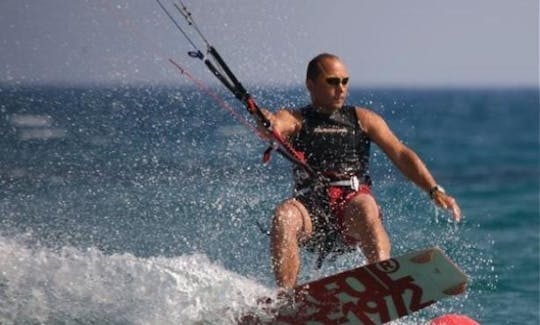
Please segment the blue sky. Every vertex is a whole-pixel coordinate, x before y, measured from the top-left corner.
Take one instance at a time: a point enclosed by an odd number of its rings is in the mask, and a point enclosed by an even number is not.
[[[306,62],[321,51],[340,55],[348,66],[353,86],[474,87],[499,86],[538,86],[539,66],[539,2],[535,0],[457,0],[453,1],[431,0],[372,0],[304,1],[272,0],[184,0],[203,32],[224,57],[243,83],[303,85]],[[207,80],[213,79],[199,61],[190,58],[185,54],[191,48],[161,11],[154,0],[88,0],[60,1],[2,0],[0,4],[0,82],[61,84],[114,83],[164,83],[183,84],[187,82],[167,60],[172,57],[199,78]]]

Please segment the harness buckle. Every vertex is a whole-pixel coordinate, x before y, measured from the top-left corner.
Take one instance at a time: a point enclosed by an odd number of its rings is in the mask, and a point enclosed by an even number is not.
[[[350,178],[350,186],[355,192],[359,190],[360,184],[359,180],[357,176],[354,176]]]
[[[347,180],[343,180],[331,182],[328,184],[331,186],[335,186],[348,187],[353,190],[357,192],[360,186],[360,182],[357,176],[352,176]]]

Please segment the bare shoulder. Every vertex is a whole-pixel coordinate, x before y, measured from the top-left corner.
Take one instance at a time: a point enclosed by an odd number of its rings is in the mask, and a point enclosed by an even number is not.
[[[359,123],[361,127],[365,132],[369,133],[374,131],[380,127],[386,125],[383,119],[380,115],[373,111],[367,108],[361,107],[356,107],[356,112]]]
[[[275,114],[276,122],[276,126],[281,133],[286,136],[290,136],[299,131],[302,125],[302,117],[299,111],[294,109],[288,108],[283,108],[278,110]]]
[[[373,141],[378,145],[387,153],[394,151],[398,148],[403,148],[403,145],[391,130],[382,116],[371,110],[364,108],[357,108],[356,110],[359,122],[362,128],[370,138]]]
[[[299,111],[297,109],[291,108],[281,108],[276,111],[276,115],[281,116],[279,117],[287,118],[296,119],[301,116]]]
[[[284,123],[293,124],[300,124],[302,120],[302,116],[299,110],[294,109],[290,108],[280,108],[276,113],[276,117]]]

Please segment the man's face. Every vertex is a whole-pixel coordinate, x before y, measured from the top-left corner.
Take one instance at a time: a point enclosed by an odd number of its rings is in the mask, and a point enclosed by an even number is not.
[[[345,66],[339,59],[324,59],[319,62],[319,67],[322,73],[314,80],[307,80],[306,83],[308,89],[311,95],[312,103],[315,107],[321,108],[325,111],[330,112],[340,109],[343,105],[347,96],[349,75]]]

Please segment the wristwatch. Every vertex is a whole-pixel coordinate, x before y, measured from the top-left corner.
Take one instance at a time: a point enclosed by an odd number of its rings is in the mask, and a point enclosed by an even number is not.
[[[439,192],[443,194],[445,194],[446,193],[444,189],[444,188],[437,184],[438,185],[436,185],[430,189],[429,194],[430,198],[433,199],[435,194],[435,193]]]

